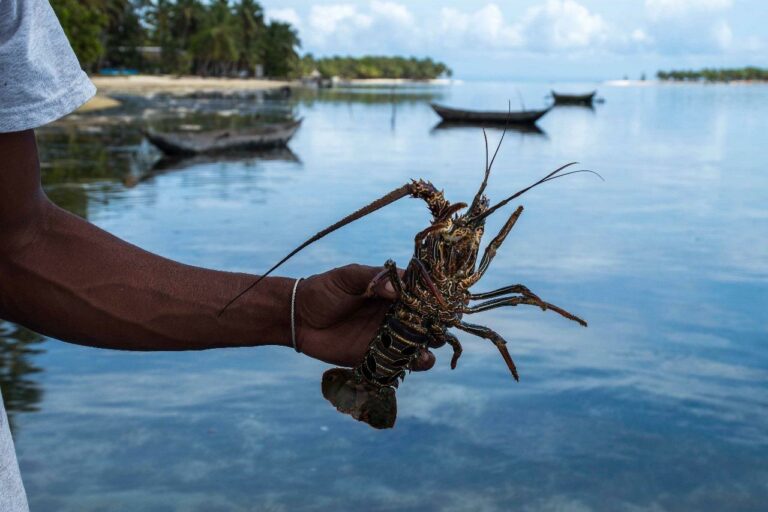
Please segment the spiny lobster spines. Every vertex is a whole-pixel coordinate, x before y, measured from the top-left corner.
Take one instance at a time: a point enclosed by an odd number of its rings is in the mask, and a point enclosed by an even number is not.
[[[447,210],[451,207],[451,203],[444,198],[444,194],[442,190],[438,190],[431,182],[420,179],[411,181],[410,188],[410,195],[414,198],[418,198],[425,201],[435,221],[444,217]]]

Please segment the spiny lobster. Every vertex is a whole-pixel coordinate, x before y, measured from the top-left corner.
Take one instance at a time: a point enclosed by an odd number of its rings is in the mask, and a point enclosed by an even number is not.
[[[472,293],[468,290],[482,278],[498,250],[522,213],[523,207],[519,206],[484,250],[480,263],[476,264],[487,217],[528,190],[550,180],[579,172],[597,173],[586,170],[563,171],[576,162],[565,165],[492,207],[484,193],[501,141],[489,163],[487,137],[484,130],[486,159],[484,180],[471,203],[451,203],[431,183],[422,180],[414,181],[394,190],[318,233],[295,249],[231,301],[223,310],[299,251],[330,233],[406,196],[425,200],[433,218],[431,225],[416,235],[414,254],[401,277],[393,260],[385,262],[385,269],[376,279],[390,279],[399,297],[389,309],[381,326],[372,340],[362,362],[354,369],[336,368],[325,371],[322,381],[322,393],[338,410],[379,429],[394,427],[397,411],[395,390],[416,358],[430,345],[437,346],[447,343],[454,349],[450,368],[455,368],[462,351],[460,341],[447,329],[455,328],[491,341],[498,348],[514,379],[519,380],[517,369],[506,347],[506,341],[491,328],[462,321],[463,315],[477,313],[504,306],[531,305],[555,312],[586,327],[585,321],[559,307],[544,301],[520,283],[484,293]],[[471,307],[470,301],[485,300]]]

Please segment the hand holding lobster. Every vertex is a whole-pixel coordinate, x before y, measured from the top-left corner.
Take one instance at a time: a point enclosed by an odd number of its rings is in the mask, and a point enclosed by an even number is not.
[[[523,211],[522,205],[512,213],[500,231],[484,249],[479,264],[480,247],[487,217],[527,191],[548,181],[579,172],[595,172],[583,170],[562,172],[572,164],[568,164],[550,173],[538,181],[491,207],[484,193],[493,163],[502,141],[489,163],[486,137],[486,162],[484,178],[471,203],[450,203],[431,183],[420,180],[402,186],[320,232],[295,249],[239,295],[231,300],[230,304],[300,250],[330,233],[395,201],[407,196],[424,200],[433,218],[430,226],[415,235],[413,255],[403,275],[399,274],[394,261],[388,260],[384,269],[371,286],[374,291],[387,280],[392,283],[397,297],[382,316],[379,309],[368,321],[379,321],[380,325],[359,364],[354,369],[337,368],[326,371],[322,381],[322,394],[340,411],[377,428],[391,428],[395,423],[397,411],[395,390],[405,377],[407,370],[417,366],[427,347],[448,344],[454,349],[450,367],[454,368],[463,350],[459,340],[449,329],[454,328],[491,341],[497,347],[515,380],[519,380],[517,369],[506,347],[506,341],[491,328],[463,321],[463,316],[506,306],[531,305],[555,312],[586,327],[585,321],[559,307],[544,301],[522,284],[508,285],[486,293],[474,293],[469,290],[482,278],[497,252]]]
[[[381,267],[351,264],[309,277],[301,281],[297,289],[295,318],[297,345],[300,352],[325,362],[343,366],[355,366],[362,360],[388,309],[397,296],[391,284],[387,280],[377,279],[381,274]],[[434,355],[424,350],[420,357],[415,360],[412,369],[420,371],[430,369],[435,363]]]

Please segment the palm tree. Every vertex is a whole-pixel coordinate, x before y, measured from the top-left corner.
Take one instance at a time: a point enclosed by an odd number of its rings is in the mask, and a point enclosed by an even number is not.
[[[272,21],[266,28],[265,41],[263,53],[263,60],[265,72],[268,76],[279,77],[285,77],[291,75],[296,68],[299,60],[297,50],[301,45],[297,32],[290,24],[281,22]]]
[[[242,0],[234,6],[236,22],[238,29],[237,39],[238,45],[238,60],[237,64],[238,70],[244,72],[250,77],[254,74],[256,65],[260,63],[261,44],[265,29],[263,9],[259,3],[253,0]]]

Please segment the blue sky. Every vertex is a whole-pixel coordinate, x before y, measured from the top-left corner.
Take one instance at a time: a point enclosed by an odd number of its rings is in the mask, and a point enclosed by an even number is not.
[[[319,56],[337,54],[399,54],[435,57],[449,64],[459,78],[572,79],[591,80],[638,76],[643,72],[651,76],[659,69],[716,66],[768,65],[768,0],[520,0],[516,1],[420,0],[416,1],[394,0],[341,1],[337,0],[262,0],[269,18],[290,21],[299,28],[304,50]]]

